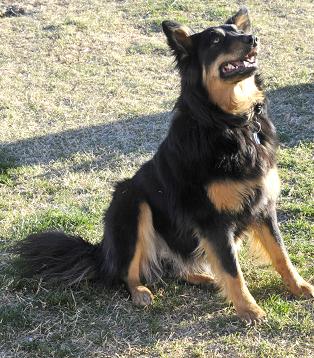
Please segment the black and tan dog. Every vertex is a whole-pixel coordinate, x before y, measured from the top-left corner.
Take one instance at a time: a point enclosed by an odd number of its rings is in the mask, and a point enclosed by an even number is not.
[[[181,94],[176,103],[172,122],[167,136],[152,159],[145,163],[132,178],[117,184],[111,204],[105,216],[105,231],[103,241],[95,247],[78,237],[69,236],[59,232],[49,232],[31,235],[20,243],[18,251],[27,264],[29,274],[37,274],[46,279],[62,281],[71,284],[87,279],[98,279],[107,284],[122,281],[126,282],[135,305],[150,305],[154,297],[151,292],[142,282],[161,277],[165,267],[171,267],[177,276],[195,284],[215,282],[223,291],[228,300],[232,301],[239,316],[248,321],[259,321],[266,314],[257,304],[247,288],[238,260],[237,245],[246,234],[269,258],[293,294],[314,297],[314,288],[299,275],[290,261],[279,231],[276,215],[276,202],[279,192],[279,182],[275,156],[277,143],[274,127],[267,113],[266,102],[257,68],[258,38],[251,34],[249,15],[246,8],[242,8],[222,26],[208,28],[199,34],[175,22],[165,21],[162,25],[170,47],[174,54],[181,78]],[[208,273],[208,265],[213,275]]]

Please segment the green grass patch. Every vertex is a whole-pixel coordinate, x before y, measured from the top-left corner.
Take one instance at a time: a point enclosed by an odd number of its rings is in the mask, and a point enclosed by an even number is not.
[[[77,353],[79,353],[75,349],[72,344],[68,343],[67,344],[63,343],[59,344],[57,340],[54,342],[47,342],[34,339],[30,339],[25,341],[21,343],[21,350],[35,355],[36,357],[40,357],[49,356],[59,358],[71,358],[77,357]]]
[[[30,313],[25,310],[26,306],[22,304],[18,305],[2,305],[0,308],[0,327],[3,331],[23,329],[31,323],[31,318],[29,314]]]
[[[0,161],[0,185],[11,186],[14,184],[14,176],[15,168],[14,164],[8,161]]]
[[[12,231],[12,239],[17,240],[27,236],[32,233],[54,230],[61,230],[74,235],[83,233],[93,229],[95,223],[94,218],[78,209],[71,208],[67,210],[53,209],[46,210],[30,217],[25,218],[21,221],[16,223],[16,224]]]

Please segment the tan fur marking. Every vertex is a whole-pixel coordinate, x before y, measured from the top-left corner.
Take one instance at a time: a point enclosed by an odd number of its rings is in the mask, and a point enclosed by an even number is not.
[[[228,113],[237,114],[242,114],[248,112],[254,104],[261,102],[264,98],[263,92],[258,89],[255,84],[254,75],[237,83],[233,83],[220,79],[219,68],[222,63],[234,60],[230,58],[230,55],[225,55],[225,54],[218,57],[214,64],[209,69],[203,68],[203,83],[207,89],[210,100],[224,111]]]
[[[191,36],[193,33],[192,29],[185,25],[180,25],[179,30],[185,33],[186,36]]]
[[[138,305],[147,305],[152,303],[153,297],[152,293],[149,289],[142,285],[140,280],[142,268],[147,264],[149,252],[148,254],[149,243],[152,239],[151,216],[151,212],[149,206],[145,203],[140,204],[140,210],[138,222],[138,237],[137,241],[134,255],[132,260],[129,266],[127,278],[127,284],[131,294],[133,302]]]
[[[201,244],[204,248],[208,259],[216,280],[226,298],[232,302],[239,316],[247,321],[257,321],[261,319],[265,316],[265,312],[259,307],[247,287],[238,261],[236,251],[235,253],[237,264],[238,275],[234,277],[229,274],[223,269],[222,265],[213,248],[207,240],[202,240]]]
[[[212,276],[205,274],[188,274],[185,278],[185,280],[189,283],[196,285],[203,285],[214,284],[214,279]]]
[[[280,274],[292,293],[296,295],[304,295],[310,297],[314,297],[314,287],[305,281],[299,274],[296,269],[293,265],[284,246],[285,245],[279,245],[271,233],[269,229],[265,224],[259,225],[255,224],[250,227],[250,232],[253,240],[259,241],[265,252],[269,257],[276,271]]]
[[[175,32],[176,36],[175,34],[176,39],[178,42],[179,43],[185,43],[189,45],[191,45],[191,40],[187,34],[184,30],[180,28],[181,29],[176,30]]]
[[[258,184],[256,181],[242,181],[244,182],[236,181],[226,180],[224,181],[214,182],[207,187],[207,191],[209,199],[214,205],[218,211],[225,211],[238,212],[242,211],[246,199],[250,196],[254,195],[254,190]]]
[[[258,188],[263,188],[263,196],[266,201],[273,200],[271,201],[276,201],[280,191],[280,181],[276,167],[272,167],[262,178],[254,180],[238,181],[227,180],[214,182],[207,186],[207,193],[210,200],[215,206],[217,210],[221,212],[223,211],[238,212],[242,211],[246,200],[250,197],[254,196],[254,190]]]
[[[180,25],[180,27],[178,27],[173,30],[174,34],[175,41],[179,44],[185,44],[185,46],[191,46],[192,44],[192,42],[189,36],[193,34],[193,32],[189,27],[184,25]]]
[[[142,244],[141,242],[137,242],[135,252],[132,260],[129,266],[128,273],[127,281],[129,288],[130,289],[135,286],[140,285],[140,266],[143,253],[142,250]]]
[[[235,24],[240,30],[244,24],[248,21],[248,17],[249,18],[247,13],[245,14],[236,16],[235,20]]]

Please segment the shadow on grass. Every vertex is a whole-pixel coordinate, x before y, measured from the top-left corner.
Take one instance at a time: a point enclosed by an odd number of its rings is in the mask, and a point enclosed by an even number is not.
[[[16,163],[20,165],[26,165],[47,164],[53,161],[68,159],[77,154],[88,154],[88,160],[92,161],[93,167],[102,166],[110,166],[120,156],[128,156],[155,152],[159,143],[166,134],[171,113],[158,113],[160,114],[140,117],[135,117],[124,120],[71,130],[67,130],[59,133],[45,135],[0,145],[0,150],[16,158]],[[75,170],[83,170],[78,165]]]
[[[124,156],[130,157],[145,154],[153,154],[162,140],[166,135],[171,115],[170,111],[153,115],[129,118],[125,120],[65,131],[59,133],[45,135],[0,145],[0,150],[15,158],[17,164],[22,165],[47,164],[53,161],[68,159],[77,154],[88,154],[87,165],[83,164],[73,165],[72,169],[76,171],[86,170],[90,168],[109,167],[115,164],[119,157]],[[313,119],[314,105],[314,84],[302,84],[297,86],[290,86],[269,92],[271,114],[278,131],[281,142],[290,146],[296,145],[301,140],[314,140],[314,123]]]
[[[194,286],[182,285],[169,281],[166,286],[159,284],[154,287],[157,294],[156,301],[152,307],[142,308],[135,307],[128,298],[127,292],[122,286],[114,289],[103,289],[97,286],[85,285],[72,289],[53,288],[35,280],[16,279],[16,269],[1,275],[1,285],[23,297],[27,297],[26,303],[22,300],[21,304],[15,305],[8,303],[3,305],[3,313],[0,309],[0,318],[6,318],[5,325],[1,326],[4,334],[15,328],[18,319],[20,334],[36,341],[41,338],[36,335],[36,328],[40,322],[48,329],[56,324],[65,316],[62,332],[64,338],[75,343],[75,349],[83,351],[86,344],[90,345],[90,353],[104,347],[110,348],[116,353],[122,353],[131,346],[135,349],[154,349],[155,345],[164,342],[175,342],[186,339],[190,340],[194,343],[204,342],[217,337],[217,333],[227,336],[233,333],[247,332],[247,327],[235,317],[234,312],[206,288],[202,289]],[[84,334],[84,338],[76,340],[76,320],[80,321],[80,329]],[[52,336],[44,338],[45,344],[54,346]],[[28,303],[36,308],[36,315],[32,314],[32,309]],[[158,296],[160,289],[163,293]],[[27,316],[22,312],[28,312]]]
[[[278,132],[279,138],[282,143],[289,146],[293,146],[297,144],[301,141],[310,141],[314,140],[314,120],[313,116],[314,110],[314,83],[310,84],[302,84],[295,86],[289,86],[270,91],[268,94],[270,101],[270,112]]]

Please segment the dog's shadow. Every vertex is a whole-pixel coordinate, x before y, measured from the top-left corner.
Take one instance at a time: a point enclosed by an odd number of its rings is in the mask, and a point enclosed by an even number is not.
[[[270,113],[278,132],[280,142],[284,145],[291,147],[297,145],[301,141],[314,141],[314,123],[313,119],[314,107],[314,83],[308,83],[292,86],[288,86],[267,92],[270,102]]]
[[[136,158],[140,155],[153,155],[159,144],[166,135],[172,112],[164,112],[156,114],[138,117],[132,117],[112,122],[76,129],[67,130],[54,134],[49,134],[21,140],[0,144],[0,151],[3,156],[12,158],[17,165],[23,165],[48,164],[55,161],[68,159],[78,154],[87,155],[88,165],[73,163],[70,170],[77,171],[115,166],[120,156]],[[270,100],[270,112],[278,131],[280,140],[284,145],[293,146],[303,140],[314,140],[314,124],[312,116],[314,109],[314,84],[301,84],[296,86],[289,86],[268,92]]]
[[[120,121],[116,121],[77,129],[72,129],[53,134],[49,134],[2,144],[0,144],[0,151],[7,158],[12,158],[16,166],[23,165],[29,166],[40,164],[47,165],[56,161],[68,160],[79,154],[86,157],[84,165],[84,159],[80,161],[73,160],[73,165],[70,164],[71,170],[76,171],[101,168],[114,166],[120,156],[135,158],[140,155],[152,155],[156,150],[160,142],[165,135],[169,126],[171,114],[169,111],[161,113],[139,117],[131,117]],[[85,165],[87,161],[89,165]]]

